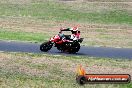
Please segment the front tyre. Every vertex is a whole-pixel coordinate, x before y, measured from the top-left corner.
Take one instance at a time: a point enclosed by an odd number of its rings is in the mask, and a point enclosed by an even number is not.
[[[46,52],[52,48],[53,44],[49,42],[45,42],[40,45],[40,50],[44,52]]]

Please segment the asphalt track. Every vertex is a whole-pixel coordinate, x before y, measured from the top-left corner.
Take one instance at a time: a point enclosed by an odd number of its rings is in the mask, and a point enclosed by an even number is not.
[[[21,52],[36,53],[43,53],[52,54],[61,55],[59,54],[64,55],[76,55],[95,57],[101,57],[116,58],[131,59],[132,59],[132,47],[131,49],[127,48],[118,48],[102,47],[88,47],[82,46],[79,52],[75,54],[73,54],[63,53],[59,51],[55,48],[54,47],[48,52],[42,52],[39,50],[39,46],[40,44],[23,42],[9,41],[0,41],[0,51],[15,52]]]

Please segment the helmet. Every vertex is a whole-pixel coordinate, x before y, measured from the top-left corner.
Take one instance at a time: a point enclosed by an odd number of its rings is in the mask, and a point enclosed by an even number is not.
[[[73,27],[73,30],[71,31],[78,31],[78,27]]]

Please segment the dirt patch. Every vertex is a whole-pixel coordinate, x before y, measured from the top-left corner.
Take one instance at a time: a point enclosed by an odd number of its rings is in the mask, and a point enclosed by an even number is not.
[[[39,33],[48,31],[50,32],[59,31],[59,28],[64,27],[64,28],[67,27],[72,27],[76,25],[80,24],[80,30],[98,29],[111,29],[115,30],[113,29],[117,30],[119,29],[119,30],[123,29],[128,30],[132,29],[132,26],[124,25],[113,25],[97,24],[89,24],[81,23],[73,22],[75,23],[63,21],[45,21],[37,20],[37,21],[33,19],[23,18],[9,18],[3,19],[5,18],[0,18],[0,28],[6,28],[13,31],[17,31],[30,32],[36,32],[34,33],[38,32]],[[50,30],[52,31],[49,31]]]
[[[85,38],[83,44],[85,45],[100,46],[117,47],[131,47],[132,45],[131,46],[132,39],[131,41],[132,34],[131,36],[132,30],[131,32],[132,26],[128,25],[123,25],[115,24],[117,25],[111,24],[113,25],[109,24],[108,25],[104,24],[98,24],[80,23],[75,22],[59,21],[47,21],[37,20],[30,18],[0,18],[0,28],[3,30],[12,31],[17,32],[15,31],[22,32],[20,31],[24,32],[39,33],[45,33],[49,35],[49,37],[54,37],[52,36],[58,34],[60,28],[63,27],[63,28],[72,27],[79,24],[80,25],[79,29],[81,32],[81,37]]]

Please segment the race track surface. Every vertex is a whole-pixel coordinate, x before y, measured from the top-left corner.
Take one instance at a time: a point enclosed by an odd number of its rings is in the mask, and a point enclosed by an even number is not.
[[[98,47],[88,47],[82,46],[80,50],[77,54],[69,54],[63,53],[57,50],[57,49],[53,47],[49,52],[47,52],[45,53],[51,54],[55,54],[60,55],[58,54],[65,55],[76,55],[96,57],[101,57],[116,58],[121,58],[128,59],[132,59],[132,49],[124,48],[114,48]],[[39,44],[33,43],[17,42],[11,41],[13,42],[5,41],[0,41],[0,51],[15,52],[22,52],[37,53],[44,53],[46,52],[41,52],[39,49]]]

